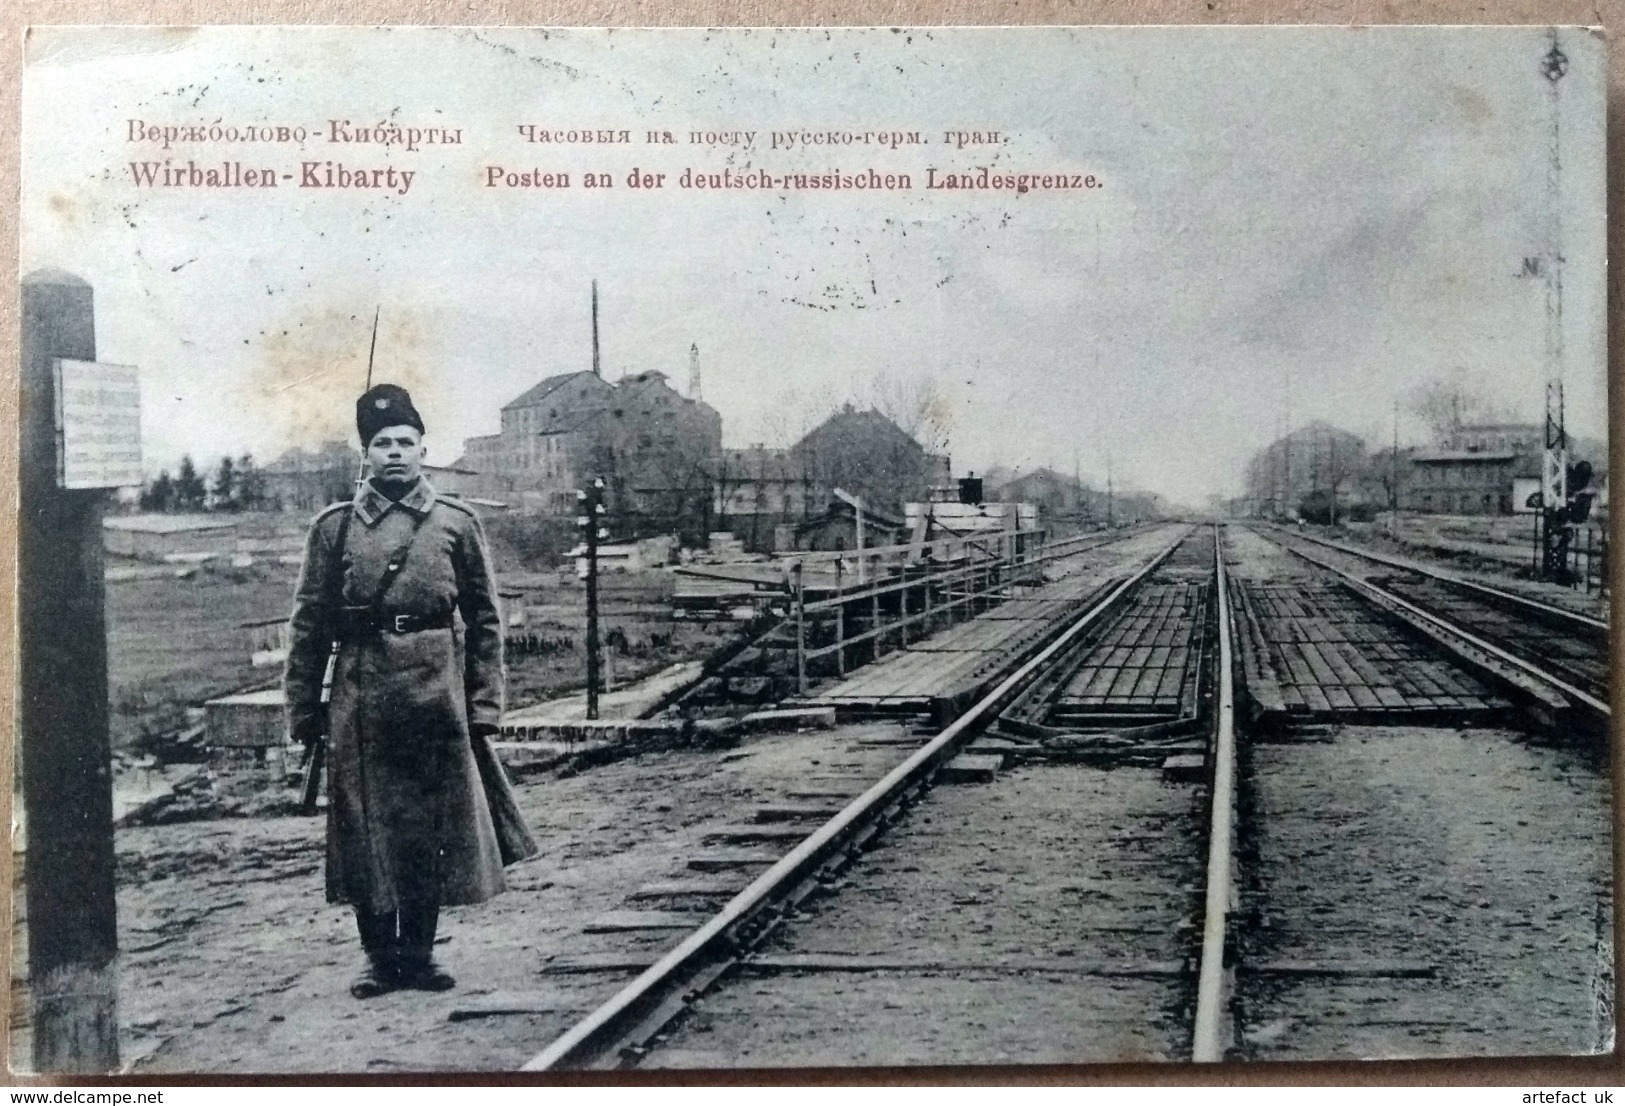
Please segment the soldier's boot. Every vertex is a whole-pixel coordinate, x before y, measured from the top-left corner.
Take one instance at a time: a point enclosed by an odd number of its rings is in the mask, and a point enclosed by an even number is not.
[[[455,978],[435,961],[429,949],[408,949],[403,951],[400,964],[399,985],[410,989],[437,992],[453,989],[456,985]]]
[[[352,982],[349,989],[352,997],[362,1000],[378,996],[396,989],[398,985],[398,973],[393,962],[382,958],[369,957],[366,965]]]
[[[401,937],[399,967],[399,978],[402,986],[412,989],[426,991],[445,991],[456,987],[455,979],[433,959],[433,947],[438,918],[438,904],[403,904],[400,916]]]
[[[399,964],[399,943],[396,934],[396,916],[394,912],[374,913],[357,909],[357,924],[367,961],[366,965],[350,985],[350,992],[355,999],[373,998],[398,988],[400,975]]]

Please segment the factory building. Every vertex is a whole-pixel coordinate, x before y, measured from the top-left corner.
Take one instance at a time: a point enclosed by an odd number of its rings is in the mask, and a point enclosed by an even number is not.
[[[712,407],[671,387],[665,374],[655,371],[628,375],[613,383],[590,371],[548,376],[503,407],[499,433],[468,439],[459,467],[478,474],[482,493],[511,499],[519,509],[546,515],[564,516],[576,511],[576,491],[597,478],[605,480],[607,502],[619,537],[669,532],[695,536],[706,533],[712,504],[712,470],[721,451],[721,417]]]

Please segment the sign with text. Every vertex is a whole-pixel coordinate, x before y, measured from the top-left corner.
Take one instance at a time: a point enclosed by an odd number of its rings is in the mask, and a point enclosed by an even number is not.
[[[139,486],[143,481],[141,465],[139,373],[137,367],[65,359],[56,362],[56,420],[58,432],[58,480],[63,489],[94,489]]]

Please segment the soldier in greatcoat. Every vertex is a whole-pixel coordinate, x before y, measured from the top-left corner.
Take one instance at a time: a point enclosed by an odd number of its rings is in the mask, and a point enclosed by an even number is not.
[[[387,384],[370,389],[357,403],[357,425],[370,473],[351,502],[333,505],[311,527],[292,617],[286,683],[290,736],[309,745],[326,737],[330,747],[326,867],[327,899],[353,905],[367,965],[350,989],[360,999],[398,988],[448,990],[455,981],[431,956],[440,906],[481,902],[505,890],[503,865],[536,854],[505,775],[488,742],[499,726],[504,691],[503,637],[495,584],[481,526],[469,506],[438,494],[422,476],[423,423],[406,390]],[[331,658],[331,702],[323,703],[323,682]]]

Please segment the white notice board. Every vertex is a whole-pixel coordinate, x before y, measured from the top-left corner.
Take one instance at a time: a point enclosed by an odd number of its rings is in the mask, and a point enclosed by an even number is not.
[[[143,483],[141,463],[139,377],[137,367],[66,359],[55,361],[56,423],[58,434],[58,480],[63,489],[92,489],[137,486]]]
[[[1540,495],[1542,482],[1538,476],[1529,478],[1514,478],[1512,482],[1512,509],[1514,513],[1538,513],[1538,507],[1529,505],[1529,501],[1532,497]]]

